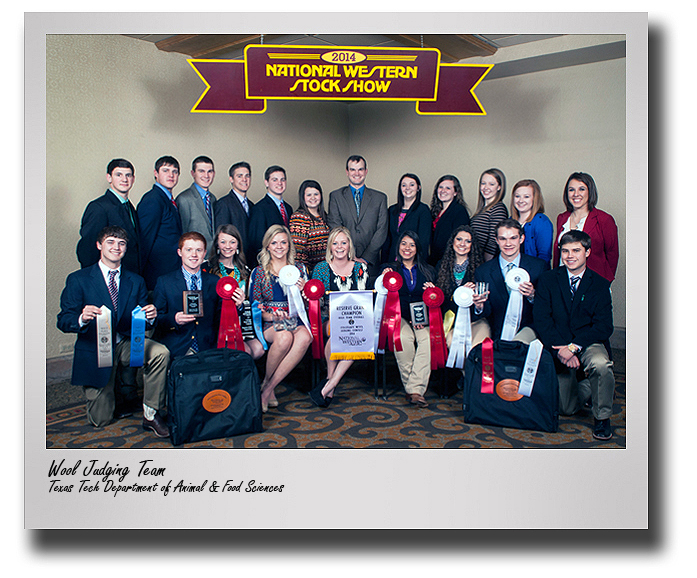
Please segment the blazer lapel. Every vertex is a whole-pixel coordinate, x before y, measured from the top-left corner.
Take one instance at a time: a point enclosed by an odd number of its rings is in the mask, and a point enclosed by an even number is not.
[[[580,281],[575,293],[571,306],[571,312],[572,312],[579,307],[580,303],[584,300],[586,291],[589,289],[592,283],[591,275],[587,273],[589,272],[587,268],[586,271]]]
[[[126,307],[130,300],[131,294],[133,290],[133,284],[127,275],[123,275],[123,267],[119,287],[117,319],[117,324],[124,314],[131,315],[130,311],[125,311]]]
[[[569,280],[568,273],[566,267],[561,267],[557,270],[558,272],[558,281],[563,302],[566,309],[569,314],[572,307],[572,301]],[[578,295],[578,288],[577,293]]]

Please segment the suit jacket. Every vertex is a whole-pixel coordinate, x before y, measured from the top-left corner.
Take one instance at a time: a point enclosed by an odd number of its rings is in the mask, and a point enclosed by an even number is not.
[[[541,274],[537,287],[533,311],[536,330],[545,347],[555,354],[552,346],[575,344],[584,348],[592,344],[607,342],[613,331],[613,321],[610,282],[597,273],[587,267],[572,300],[567,268],[563,266]]]
[[[466,207],[456,201],[452,201],[448,207],[438,220],[435,228],[432,232],[430,247],[430,255],[428,259],[429,263],[435,266],[443,256],[450,236],[457,227],[470,224],[470,218]]]
[[[183,311],[183,292],[188,289],[181,267],[177,270],[159,277],[153,295],[153,301],[158,311],[155,339],[167,347],[172,358],[185,355],[191,345],[192,339],[196,337],[200,352],[217,347],[218,330],[220,317],[221,300],[216,291],[216,284],[220,278],[209,273],[201,272],[201,285],[203,293],[203,316],[193,322],[182,325],[178,325],[175,320],[176,313]]]
[[[499,339],[502,331],[509,299],[509,295],[497,256],[476,268],[474,276],[476,282],[488,282],[490,292],[481,315],[473,315],[474,319],[486,317],[491,329],[492,339]],[[549,264],[537,258],[521,254],[519,266],[529,273],[531,282],[536,288],[541,274],[550,268]],[[519,328],[528,327],[536,329],[533,322],[532,304],[524,296],[522,312]]]
[[[370,266],[371,274],[376,272],[376,268],[380,263],[380,252],[387,236],[388,226],[387,196],[382,192],[365,187],[361,203],[360,216],[356,215],[356,207],[353,195],[349,185],[330,192],[329,202],[328,221],[330,229],[340,226],[346,227],[350,232],[356,251],[356,256],[368,262]]]
[[[100,231],[107,226],[118,226],[124,229],[128,236],[127,250],[122,261],[122,266],[133,273],[141,274],[140,255],[140,228],[137,213],[130,200],[125,204],[121,202],[111,190],[107,190],[104,195],[95,199],[88,204],[82,216],[80,235],[76,250],[78,260],[82,268],[88,267],[98,262],[101,257],[96,245]],[[128,211],[129,206],[133,216],[134,224]]]
[[[216,225],[214,213],[216,201],[216,197],[210,192],[211,213],[213,217],[213,223],[211,224],[204,201],[193,183],[190,187],[181,193],[176,197],[176,201],[180,216],[183,232],[195,231],[203,235],[206,240],[208,253],[209,255],[212,248]]]
[[[183,233],[180,215],[178,210],[172,203],[163,190],[156,184],[153,188],[142,197],[138,205],[137,210],[141,231],[141,262],[146,285],[149,290],[153,289],[157,280],[161,275],[175,270],[181,267],[181,260],[177,252],[179,239]]]
[[[71,383],[75,385],[102,388],[108,383],[113,368],[98,368],[97,359],[97,339],[96,320],[92,320],[83,327],[79,327],[79,318],[85,305],[109,308],[112,312],[112,347],[116,345],[116,332],[130,339],[131,329],[131,314],[137,305],[144,306],[148,304],[147,291],[143,278],[121,267],[117,312],[115,314],[107,285],[98,264],[95,264],[72,273],[67,277],[66,284],[60,299],[60,311],[57,317],[57,326],[63,333],[77,333],[77,339],[75,344]]]
[[[227,194],[216,201],[214,209],[216,227],[226,224],[232,224],[239,230],[242,240],[243,250],[247,259],[247,263],[250,263],[250,256],[253,256],[250,249],[249,230],[249,226],[252,212],[255,205],[248,197],[247,200],[250,212],[248,216],[236,194],[232,190]]]
[[[428,258],[432,224],[430,209],[423,203],[414,203],[408,210],[400,226],[398,222],[400,212],[397,204],[390,206],[388,210],[388,232],[386,240],[382,250],[382,262],[387,263],[395,260],[397,252],[397,241],[399,237],[403,232],[411,230],[417,234],[419,238],[421,246],[421,256],[424,261]]]
[[[278,207],[270,196],[267,193],[262,199],[255,204],[250,219],[248,235],[250,244],[248,265],[252,268],[257,265],[257,255],[262,246],[263,237],[270,226],[276,224],[287,226],[283,221],[281,214]],[[291,205],[283,201],[288,217],[289,221],[293,211]]]
[[[587,260],[587,266],[611,282],[615,279],[619,256],[618,229],[613,217],[607,213],[596,208],[589,213],[584,224],[583,230],[591,237],[591,252]],[[554,243],[554,250],[553,263],[556,268],[560,262],[560,251],[558,245],[559,236],[571,213],[567,211],[557,216],[556,239]]]

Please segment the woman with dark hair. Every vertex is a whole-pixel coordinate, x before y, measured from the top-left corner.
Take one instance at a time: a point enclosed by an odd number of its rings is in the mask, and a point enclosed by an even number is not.
[[[296,260],[306,266],[310,275],[316,264],[324,260],[327,244],[327,239],[329,232],[329,227],[327,223],[327,214],[324,209],[322,188],[318,182],[313,180],[305,180],[299,187],[299,207],[291,216],[289,226],[292,238],[296,248]]]
[[[619,248],[618,231],[616,223],[612,216],[596,207],[598,200],[598,193],[596,185],[592,176],[582,172],[576,172],[571,174],[566,183],[563,193],[563,199],[567,210],[557,216],[557,241],[554,246],[553,265],[557,266],[561,263],[558,242],[563,234],[570,230],[581,230],[587,233],[591,238],[591,251],[586,263],[588,267],[611,282],[615,279],[619,256]]]
[[[482,173],[479,180],[478,191],[479,189],[477,209],[471,220],[471,224],[483,253],[484,261],[492,259],[498,253],[498,246],[496,240],[496,228],[499,222],[508,217],[508,211],[503,202],[505,196],[506,186],[505,176],[502,171],[496,168],[492,168]]]
[[[403,282],[399,292],[401,315],[400,337],[403,351],[395,351],[395,356],[408,402],[419,407],[428,407],[424,396],[430,379],[431,367],[431,357],[430,334],[428,327],[413,323],[411,316],[411,303],[423,302],[423,293],[426,288],[435,286],[435,270],[421,259],[419,235],[412,231],[404,231],[398,239],[396,261],[383,265],[383,273],[389,269],[400,274]]]
[[[527,179],[516,182],[512,190],[511,198],[511,217],[523,226],[525,238],[522,248],[522,253],[539,258],[549,263],[552,256],[553,226],[550,220],[544,213],[544,202],[539,184],[535,180]]]
[[[435,184],[430,206],[432,221],[432,228],[429,258],[427,262],[435,267],[440,260],[447,246],[451,232],[458,226],[470,224],[469,210],[464,199],[461,185],[457,177],[450,175],[443,175]]]
[[[397,192],[397,203],[388,208],[388,234],[382,250],[382,263],[394,261],[397,253],[397,240],[403,231],[411,230],[417,233],[424,243],[421,249],[421,257],[425,259],[428,255],[428,247],[430,239],[431,223],[431,216],[428,206],[421,202],[422,187],[418,175],[407,173],[400,177]]]

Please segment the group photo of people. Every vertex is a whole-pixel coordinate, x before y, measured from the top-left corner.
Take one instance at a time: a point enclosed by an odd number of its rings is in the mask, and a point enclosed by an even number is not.
[[[241,316],[247,308],[258,323],[243,337],[244,352],[260,362],[259,391],[262,413],[279,411],[275,388],[300,364],[306,362],[313,335],[302,312],[291,306],[291,288],[281,280],[282,272],[294,267],[300,295],[309,279],[320,281],[325,293],[375,290],[388,272],[399,275],[400,346],[393,349],[406,404],[416,411],[429,405],[434,329],[412,314],[413,306],[424,302],[424,292],[437,288],[443,294],[442,311],[447,348],[465,347],[453,320],[463,307],[457,296],[469,291],[466,353],[486,340],[516,341],[529,345],[537,339],[553,357],[559,381],[561,415],[571,415],[585,406],[593,412],[593,438],[612,439],[611,416],[615,385],[610,340],[614,328],[611,291],[620,255],[617,225],[612,215],[602,210],[602,192],[592,175],[578,170],[546,196],[561,196],[566,211],[547,216],[542,188],[532,177],[509,183],[503,170],[492,166],[482,171],[477,183],[462,184],[455,174],[444,174],[432,185],[423,183],[416,172],[405,172],[395,184],[397,203],[390,204],[386,193],[369,187],[368,161],[361,155],[349,155],[345,165],[345,184],[328,192],[318,180],[303,179],[297,192],[287,190],[287,169],[272,163],[259,175],[247,161],[236,161],[223,171],[231,190],[219,199],[209,191],[215,179],[221,178],[214,160],[202,154],[185,165],[172,156],[161,156],[145,173],[153,172],[154,183],[135,205],[129,198],[137,170],[127,158],[113,158],[106,166],[107,191],[84,208],[76,251],[81,268],[68,276],[61,295],[57,326],[63,333],[76,333],[71,383],[84,389],[88,422],[98,428],[143,411],[142,428],[161,438],[169,437],[166,388],[168,370],[175,359],[219,347],[221,297],[216,288],[220,278],[236,280],[232,300]],[[313,405],[328,409],[354,361],[333,359],[327,302],[321,310],[324,353],[321,381],[308,392]],[[142,339],[142,399],[138,393],[138,364],[131,363],[133,339]],[[132,335],[131,313],[141,310],[145,329],[139,337]],[[265,194],[254,202],[248,196],[253,177],[263,180]],[[186,310],[187,293],[198,293],[199,313]],[[179,182],[188,171],[193,183],[182,191]],[[105,333],[111,335],[108,354],[102,348]],[[463,190],[477,190],[468,204]],[[510,282],[510,270],[518,272],[518,283]]]

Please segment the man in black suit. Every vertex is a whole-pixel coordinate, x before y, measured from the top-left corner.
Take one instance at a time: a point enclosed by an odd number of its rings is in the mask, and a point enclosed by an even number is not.
[[[217,347],[217,334],[220,312],[221,302],[216,290],[217,276],[201,271],[201,266],[206,256],[206,240],[199,232],[188,232],[180,237],[178,253],[180,260],[180,269],[159,277],[153,295],[153,301],[158,313],[156,339],[168,348],[172,358],[207,350]],[[201,317],[184,311],[184,291],[203,291],[200,305],[203,309]]]
[[[248,263],[250,263],[251,252],[248,232],[250,219],[254,203],[248,199],[247,194],[251,184],[251,168],[248,162],[241,161],[232,165],[229,170],[229,178],[232,186],[231,191],[216,202],[214,209],[216,227],[230,223],[237,228],[242,239],[243,248]],[[209,249],[214,251],[215,247]]]
[[[592,400],[594,423],[593,437],[604,440],[612,438],[611,420],[615,383],[612,366],[606,345],[613,331],[612,304],[609,281],[585,266],[591,251],[591,237],[583,231],[571,230],[562,236],[559,243],[563,266],[543,274],[539,282],[534,307],[535,326],[545,347],[554,355],[558,369],[563,373],[559,376],[560,396],[560,412],[565,415],[574,414],[587,400]],[[588,376],[579,383],[575,375],[580,368]]]
[[[179,258],[177,254],[178,241],[183,233],[181,219],[172,191],[179,181],[180,166],[177,160],[170,156],[164,156],[156,161],[154,173],[155,182],[151,190],[143,195],[137,207],[137,211],[141,230],[141,265],[148,290],[152,290],[159,276],[175,270],[179,267]]]
[[[127,247],[127,234],[121,227],[109,226],[100,231],[96,244],[101,258],[96,264],[69,274],[60,299],[61,310],[57,318],[57,327],[65,333],[76,333],[71,383],[83,387],[87,401],[87,418],[96,427],[106,426],[114,417],[116,375],[119,369],[130,366],[131,358],[131,345],[132,311],[140,305],[149,325],[158,317],[156,308],[147,302],[147,290],[143,279],[121,266]],[[161,344],[145,338],[143,354],[144,366],[143,428],[154,432],[159,437],[169,437],[169,432],[164,419],[159,412],[164,409],[169,351]]]
[[[480,311],[475,308],[474,320],[486,318],[490,326],[492,339],[503,339],[521,341],[529,345],[536,337],[533,322],[532,308],[535,300],[536,286],[540,275],[549,268],[549,264],[540,259],[521,253],[521,248],[525,238],[522,226],[515,219],[505,219],[497,225],[497,241],[500,251],[499,256],[486,262],[475,270],[475,282],[485,282],[489,284],[489,294]],[[513,288],[505,282],[509,270],[519,268],[526,270],[530,280],[513,285],[518,288]],[[523,302],[519,315],[515,315],[513,304],[516,298]],[[510,295],[515,291],[519,292],[523,299]]]
[[[257,263],[257,255],[262,246],[262,241],[266,232],[271,225],[278,224],[288,227],[291,215],[293,211],[291,205],[284,201],[283,196],[286,189],[286,172],[282,167],[274,165],[266,169],[264,178],[267,194],[254,207],[250,221],[249,227],[250,247],[248,264],[253,268]]]
[[[135,180],[135,169],[131,162],[125,159],[120,158],[109,161],[106,178],[110,186],[104,194],[88,204],[82,216],[80,235],[76,251],[78,260],[82,268],[88,267],[98,262],[101,256],[97,246],[98,235],[105,226],[117,226],[124,229],[128,237],[128,250],[125,254],[122,263],[124,268],[139,275],[141,274],[140,259],[140,229],[136,211],[128,197]]]

